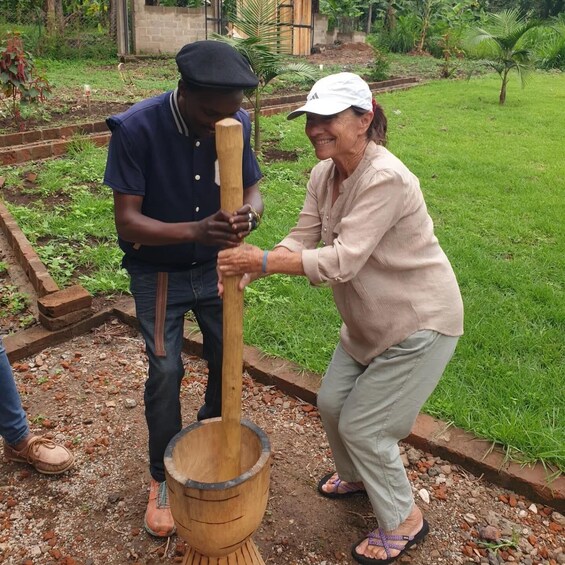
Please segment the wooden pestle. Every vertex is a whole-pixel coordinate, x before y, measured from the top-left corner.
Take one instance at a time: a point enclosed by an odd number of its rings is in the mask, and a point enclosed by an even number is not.
[[[222,382],[222,419],[224,436],[223,459],[218,463],[221,467],[221,475],[225,481],[239,476],[241,472],[241,409],[243,354],[243,292],[237,289],[241,276],[223,276],[224,291],[223,296],[223,359]],[[243,205],[242,167],[243,135],[241,123],[230,117],[216,123],[216,149],[219,160],[221,208],[231,214]]]

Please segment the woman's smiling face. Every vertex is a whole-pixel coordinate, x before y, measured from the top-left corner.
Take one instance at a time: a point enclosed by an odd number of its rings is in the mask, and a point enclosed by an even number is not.
[[[368,126],[367,120],[361,115],[357,114],[349,108],[339,113],[329,116],[307,113],[305,132],[313,146],[318,159],[322,160],[330,158],[337,160],[346,159],[348,155],[357,153],[360,141],[364,143],[366,139],[366,133]]]

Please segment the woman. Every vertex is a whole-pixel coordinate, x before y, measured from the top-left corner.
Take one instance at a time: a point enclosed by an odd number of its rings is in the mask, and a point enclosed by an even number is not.
[[[463,331],[463,307],[455,275],[436,238],[417,178],[385,147],[387,123],[381,107],[373,101],[369,86],[354,73],[340,73],[320,79],[309,93],[306,104],[288,116],[289,120],[306,113],[306,132],[320,161],[312,170],[304,206],[295,229],[270,252],[248,245],[220,252],[219,267],[222,276],[242,274],[241,288],[260,275],[279,273],[306,276],[312,284],[326,283],[332,287],[334,299],[343,321],[340,339],[319,391],[317,403],[336,464],[336,472],[322,478],[318,487],[321,494],[333,498],[367,492],[380,527],[351,547],[354,559],[363,564],[390,563],[426,535],[430,529],[415,501],[399,454],[398,441],[408,435],[421,407],[436,386]]]

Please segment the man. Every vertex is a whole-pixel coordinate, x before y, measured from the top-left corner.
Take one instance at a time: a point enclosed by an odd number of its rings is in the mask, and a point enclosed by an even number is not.
[[[35,435],[30,432],[28,423],[14,379],[12,370],[1,337],[0,339],[0,434],[4,440],[4,456],[6,460],[30,464],[39,472],[45,474],[59,474],[71,468],[74,461],[74,455],[66,448],[44,437]]]
[[[181,429],[180,386],[184,373],[181,353],[185,313],[193,311],[203,336],[203,354],[209,370],[205,402],[196,415],[199,420],[221,416],[222,324],[222,304],[217,292],[216,262],[219,248],[235,247],[259,222],[263,206],[258,184],[262,174],[250,145],[251,125],[247,113],[240,109],[244,89],[253,89],[259,84],[246,59],[230,46],[218,41],[199,41],[183,47],[175,57],[181,77],[175,90],[137,104],[124,113],[106,120],[112,132],[104,182],[114,190],[115,220],[121,248],[124,252],[123,264],[131,278],[130,288],[135,300],[137,316],[146,345],[149,367],[144,396],[146,420],[148,425],[151,484],[144,528],[153,536],[164,537],[174,534],[174,523],[168,504],[163,457],[168,442]],[[229,116],[242,122],[244,139],[243,168],[244,206],[237,211],[220,209],[219,177],[214,134],[215,123]]]

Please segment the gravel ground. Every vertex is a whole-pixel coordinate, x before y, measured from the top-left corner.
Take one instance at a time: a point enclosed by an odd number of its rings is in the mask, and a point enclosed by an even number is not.
[[[143,516],[147,493],[146,432],[143,410],[143,388],[146,366],[142,340],[133,329],[114,321],[59,346],[49,348],[34,357],[14,364],[15,376],[33,429],[47,434],[75,450],[76,467],[59,478],[39,475],[26,466],[5,462],[0,467],[0,564],[141,564],[182,562],[187,545],[176,536],[165,542],[153,539],[143,531]],[[266,563],[305,565],[338,565],[350,563],[350,545],[376,525],[366,496],[341,500],[327,500],[316,493],[317,480],[332,468],[331,454],[315,407],[273,388],[256,383],[244,374],[243,415],[267,432],[272,445],[273,463],[268,509],[254,538]],[[416,497],[433,529],[426,541],[399,560],[403,563],[424,564],[500,563],[565,564],[565,518],[556,512],[468,474],[456,465],[403,445],[405,462]],[[202,400],[206,378],[205,364],[197,357],[185,356],[186,375],[181,392],[185,425],[191,423]]]

